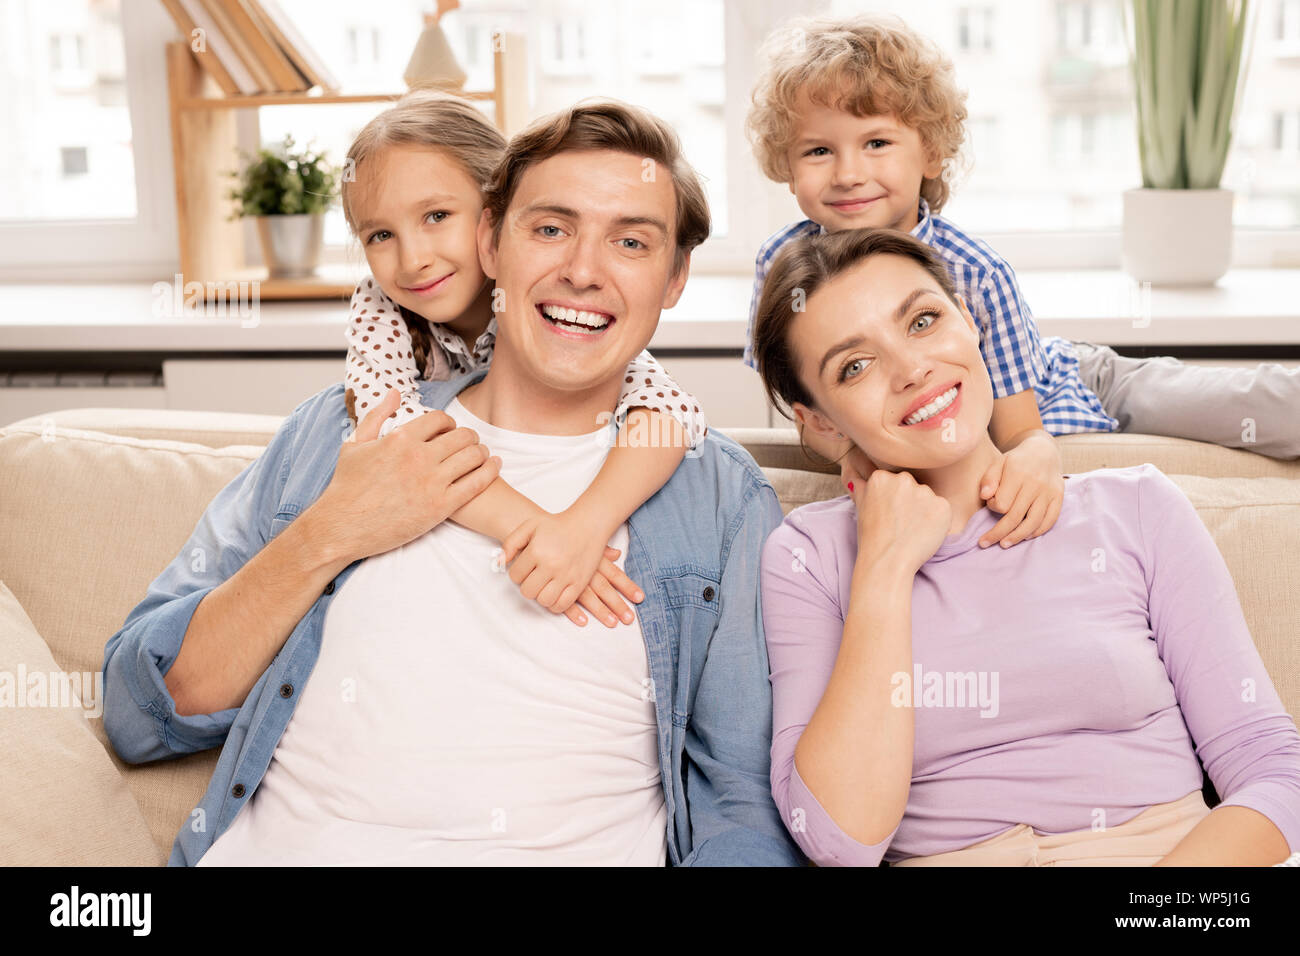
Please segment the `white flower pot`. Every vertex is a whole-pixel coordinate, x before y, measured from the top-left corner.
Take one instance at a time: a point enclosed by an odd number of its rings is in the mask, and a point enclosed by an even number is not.
[[[1140,188],[1124,191],[1123,203],[1122,269],[1137,280],[1157,285],[1211,285],[1228,270],[1232,254],[1232,219],[1233,193],[1227,189],[1173,190]]]
[[[263,256],[270,278],[300,278],[312,275],[318,266],[323,246],[323,214],[318,214],[256,216],[257,227]]]

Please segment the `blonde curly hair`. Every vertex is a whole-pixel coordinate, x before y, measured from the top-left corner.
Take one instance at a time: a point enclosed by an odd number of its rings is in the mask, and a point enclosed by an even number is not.
[[[857,15],[848,17],[797,18],[786,22],[767,37],[760,52],[764,66],[753,92],[745,125],[763,174],[777,183],[791,182],[788,151],[797,134],[799,116],[795,109],[801,94],[817,104],[845,110],[857,116],[892,115],[919,134],[924,148],[943,162],[939,177],[923,179],[920,192],[932,211],[939,212],[948,199],[964,136],[966,92],[957,89],[952,62],[930,41],[893,16]]]

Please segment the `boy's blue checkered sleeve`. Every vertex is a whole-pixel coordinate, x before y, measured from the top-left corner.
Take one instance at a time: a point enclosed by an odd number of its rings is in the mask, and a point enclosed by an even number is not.
[[[994,398],[1003,398],[1032,388],[1047,377],[1048,362],[1035,321],[1021,294],[1013,271],[1007,265],[1000,263],[980,283],[979,294],[971,306],[982,332],[981,348],[992,383]]]

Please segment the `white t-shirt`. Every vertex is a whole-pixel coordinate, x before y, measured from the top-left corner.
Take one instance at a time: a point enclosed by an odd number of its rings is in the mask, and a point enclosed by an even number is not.
[[[198,865],[478,864],[666,864],[666,818],[646,650],[639,620],[611,629],[589,617],[585,628],[524,598],[509,576],[490,569],[499,542],[447,521],[407,544],[360,563],[326,610],[319,658],[259,788]],[[454,399],[445,411],[502,459],[501,477],[542,507],[554,513],[570,506],[594,479],[608,454],[603,430],[580,436],[546,436],[507,431],[480,420]],[[608,542],[626,556],[628,535],[625,523]]]

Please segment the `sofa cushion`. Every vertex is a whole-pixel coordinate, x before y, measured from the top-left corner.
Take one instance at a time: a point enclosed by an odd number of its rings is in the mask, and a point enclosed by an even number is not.
[[[76,672],[101,671],[106,643],[145,594],[150,583],[179,552],[211,498],[263,451],[260,447],[239,446],[215,449],[195,444],[29,425],[0,428],[0,454],[6,488],[0,499],[0,563],[6,583],[21,602],[60,667]],[[176,833],[206,789],[220,751],[213,751],[176,760],[130,767],[111,757],[127,778],[159,846],[169,850]],[[107,747],[101,719],[90,720],[92,733]]]
[[[98,673],[65,675],[13,593],[0,581],[0,821],[0,860],[6,865],[156,865],[166,860],[126,782],[93,734],[86,714],[100,708]]]

